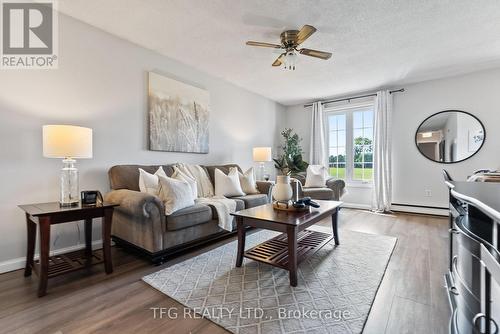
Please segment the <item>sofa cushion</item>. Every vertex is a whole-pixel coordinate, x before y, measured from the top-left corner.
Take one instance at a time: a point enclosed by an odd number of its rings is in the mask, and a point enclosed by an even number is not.
[[[147,193],[158,197],[159,191],[159,181],[158,177],[160,176],[167,177],[166,173],[160,165],[157,171],[153,174],[148,173],[141,168],[139,168],[139,188],[140,192]]]
[[[245,208],[245,202],[243,200],[239,199],[232,198],[234,201],[235,199],[236,205],[236,211],[244,210]]]
[[[239,176],[240,184],[242,189],[245,194],[258,194],[259,192],[257,188],[256,187],[256,179],[254,169],[255,168],[251,167],[244,173],[238,172]]]
[[[215,196],[220,197],[230,197],[241,196],[245,195],[241,187],[237,168],[230,168],[230,172],[226,175],[220,169],[215,169],[215,181],[214,185],[215,189]]]
[[[326,166],[320,165],[310,165],[307,167],[305,187],[322,187],[326,186],[326,181],[328,177],[328,172]]]
[[[185,208],[179,210],[173,213],[167,217],[167,230],[173,231],[178,230],[197,225],[209,222],[213,217],[211,208],[208,206],[200,204],[195,204],[195,205]]]
[[[182,209],[194,206],[195,202],[193,195],[192,189],[189,183],[180,179],[158,176],[160,185],[159,194],[160,199],[163,201],[165,208],[165,213],[167,216],[172,214],[177,211]]]
[[[304,187],[303,189],[303,193],[304,197],[311,197],[312,199],[325,200],[330,200],[334,197],[334,193],[332,189],[324,187],[322,188],[318,188],[310,187],[308,188]]]
[[[127,189],[137,191],[139,191],[139,167],[148,173],[153,174],[159,169],[160,165],[118,165],[112,167],[108,172],[109,177],[110,181],[111,189],[115,190],[122,189]],[[169,178],[173,173],[173,169],[172,165],[162,165],[164,171]]]
[[[250,208],[268,203],[268,198],[266,194],[249,194],[251,195],[240,196],[231,198],[231,199],[235,199],[242,200],[245,204],[245,208]]]
[[[241,172],[242,172],[241,168],[236,164],[228,164],[226,165],[222,165],[206,166],[202,166],[206,169],[210,179],[213,185],[215,185],[215,169],[219,169],[220,170],[225,174],[227,175],[229,172],[231,167],[236,167],[240,173]]]

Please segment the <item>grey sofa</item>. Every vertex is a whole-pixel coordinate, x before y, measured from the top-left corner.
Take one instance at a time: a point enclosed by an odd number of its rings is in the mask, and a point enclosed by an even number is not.
[[[301,173],[292,174],[292,178],[299,180],[299,197],[311,197],[312,199],[325,200],[330,200],[339,201],[342,196],[346,192],[345,188],[345,184],[344,180],[332,178],[327,179],[325,187],[305,187],[306,174],[305,172]]]
[[[119,165],[111,168],[108,173],[110,181],[111,191],[105,195],[105,201],[121,204],[114,211],[112,231],[113,240],[120,246],[135,250],[148,257],[155,263],[160,263],[167,257],[205,242],[232,234],[218,227],[217,213],[213,207],[199,204],[179,210],[166,217],[163,202],[156,196],[140,192],[138,184],[139,176],[138,167],[154,174],[160,165],[151,166],[131,165]],[[257,181],[258,194],[248,195],[234,198],[237,204],[236,211],[268,203],[272,183]],[[239,165],[232,164],[217,166],[203,166],[214,184],[214,172],[217,167],[227,174],[230,167],[236,167],[241,171]],[[173,165],[162,165],[168,177],[173,174]]]

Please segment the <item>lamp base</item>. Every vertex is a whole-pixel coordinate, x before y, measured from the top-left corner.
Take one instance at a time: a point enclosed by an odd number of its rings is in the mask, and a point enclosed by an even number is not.
[[[75,166],[76,162],[75,160],[70,158],[63,159],[63,167],[61,171],[60,182],[60,200],[59,202],[61,207],[70,207],[78,205],[80,201],[79,196],[78,171]]]
[[[74,201],[76,202],[65,203],[59,202],[60,207],[62,208],[66,208],[75,207],[79,205],[80,203],[80,201]]]
[[[263,162],[259,162],[258,175],[257,177],[259,181],[265,181],[265,163]]]

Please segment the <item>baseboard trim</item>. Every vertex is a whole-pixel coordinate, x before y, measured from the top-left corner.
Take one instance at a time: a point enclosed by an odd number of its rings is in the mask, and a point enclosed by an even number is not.
[[[0,274],[9,272],[21,269],[25,267],[26,257],[18,258],[0,262]],[[50,252],[51,256],[57,255],[74,251],[79,250],[85,248],[85,245],[79,244],[81,245],[77,245],[59,249],[54,250]],[[93,249],[97,248],[97,249],[102,247],[102,240],[97,240],[92,242]],[[39,254],[35,254],[35,260],[39,260]]]
[[[447,208],[416,205],[404,204],[397,204],[393,203],[391,207],[391,210],[396,212],[421,214],[437,216],[448,216],[449,212]],[[354,203],[343,203],[342,207],[347,208],[353,209],[372,210],[370,205]]]
[[[357,209],[367,210],[371,210],[371,206],[366,204],[350,203],[343,202],[342,207],[346,208]]]

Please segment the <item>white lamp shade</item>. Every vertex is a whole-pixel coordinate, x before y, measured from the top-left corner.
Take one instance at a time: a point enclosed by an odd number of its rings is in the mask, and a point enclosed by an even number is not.
[[[92,129],[83,127],[66,125],[45,125],[43,128],[43,156],[49,158],[92,158]]]
[[[271,147],[256,147],[254,148],[253,149],[253,160],[257,162],[264,162],[271,161],[272,159],[271,151]]]

